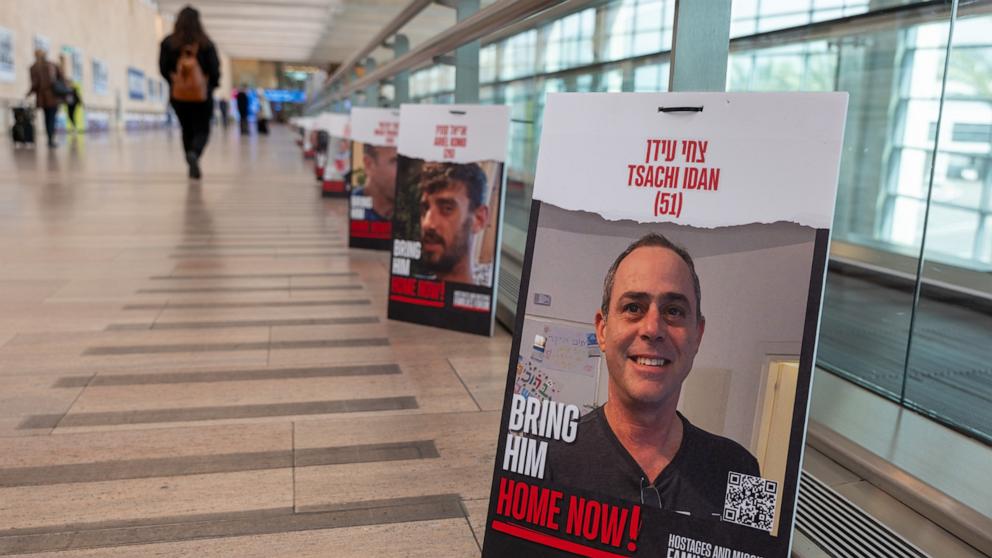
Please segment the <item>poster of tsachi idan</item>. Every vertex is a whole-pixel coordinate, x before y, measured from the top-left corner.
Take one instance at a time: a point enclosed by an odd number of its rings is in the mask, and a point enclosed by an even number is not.
[[[401,105],[395,197],[392,220],[392,244],[388,312],[389,318],[491,336],[494,319],[504,185],[504,165],[508,148],[509,110],[507,106],[477,105]]]
[[[349,115],[329,112],[318,115],[315,126],[317,131],[324,131],[327,135],[327,144],[322,153],[318,150],[316,163],[318,167],[323,169],[321,185],[321,192],[324,197],[346,197],[348,193],[348,176],[350,172],[350,126]]]
[[[396,142],[399,129],[399,110],[379,108],[353,108],[351,115],[351,162],[349,208],[349,247],[389,250],[392,243],[392,220],[395,204],[397,165],[397,151]]]
[[[553,556],[721,558],[785,558],[789,556],[822,291],[847,103],[846,93],[780,94],[667,93],[563,94],[548,95],[535,180],[532,209],[485,536],[484,556]]]

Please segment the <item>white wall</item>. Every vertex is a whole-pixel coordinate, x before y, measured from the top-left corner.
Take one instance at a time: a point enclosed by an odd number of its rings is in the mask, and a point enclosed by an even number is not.
[[[122,112],[164,115],[166,100],[147,98],[140,100],[131,100],[128,95],[127,70],[132,67],[144,72],[147,86],[147,78],[161,79],[158,68],[159,43],[164,36],[171,32],[172,23],[163,21],[156,8],[144,0],[1,0],[0,5],[0,26],[12,30],[14,37],[15,61],[15,82],[0,82],[0,104],[5,105],[0,121],[9,126],[9,105],[20,102],[30,85],[28,71],[33,62],[34,38],[37,33],[50,39],[50,60],[57,61],[63,46],[68,45],[82,50],[83,64],[82,97],[87,110],[114,113],[119,99]],[[94,92],[92,58],[98,58],[108,65],[109,80],[106,94]],[[230,86],[230,60],[221,54],[222,70],[228,90]]]

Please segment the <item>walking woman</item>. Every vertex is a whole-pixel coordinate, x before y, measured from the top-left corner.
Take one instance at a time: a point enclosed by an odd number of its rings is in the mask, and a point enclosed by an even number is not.
[[[67,85],[71,91],[64,99],[66,106],[66,113],[69,124],[71,124],[73,133],[77,134],[83,131],[85,123],[82,118],[81,111],[83,104],[81,97],[81,89],[78,82],[71,80],[67,80]]]
[[[198,11],[187,5],[177,15],[173,32],[161,42],[159,63],[161,75],[170,83],[170,101],[181,126],[184,151],[190,178],[199,179],[201,175],[199,160],[208,141],[213,108],[212,91],[219,85],[220,67],[216,48],[203,29]]]
[[[45,126],[48,142],[48,147],[53,148],[57,146],[54,139],[56,114],[62,99],[57,91],[57,87],[65,88],[63,71],[55,64],[46,60],[46,52],[39,48],[35,53],[35,63],[29,68],[31,85],[28,95],[35,94],[37,108],[43,109]]]

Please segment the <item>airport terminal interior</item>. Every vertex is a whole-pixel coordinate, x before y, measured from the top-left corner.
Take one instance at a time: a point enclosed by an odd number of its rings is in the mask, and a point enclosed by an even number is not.
[[[730,93],[846,92],[847,108],[807,417],[791,435],[802,464],[793,524],[776,527],[798,557],[976,557],[992,555],[992,169],[992,0],[18,0],[0,1],[0,357],[0,556],[100,557],[105,556],[477,556],[483,553],[500,434],[518,360],[512,352],[525,306],[534,186],[548,93],[723,91]],[[510,114],[499,211],[483,234],[499,240],[488,254],[490,335],[400,319],[390,310],[396,266],[389,251],[352,247],[354,208],[333,187],[341,179],[345,193],[356,172],[332,178],[335,145],[350,129],[322,133],[317,123],[369,107],[397,109],[406,104],[506,106]],[[160,58],[190,3],[216,50],[218,79],[205,105],[210,137],[200,157],[180,128],[190,117]],[[737,440],[756,456],[772,442],[755,437]],[[716,382],[705,397],[732,399],[731,384]],[[47,109],[33,92],[45,86],[59,101]]]

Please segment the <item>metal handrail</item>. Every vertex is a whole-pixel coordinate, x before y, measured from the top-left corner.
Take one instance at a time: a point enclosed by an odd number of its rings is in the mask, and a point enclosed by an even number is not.
[[[328,79],[326,85],[330,85],[347,75],[362,59],[379,47],[394,34],[427,7],[432,4],[435,0],[412,0],[406,7],[391,20],[377,33],[372,37],[368,43],[356,51],[340,65]]]
[[[606,4],[611,0],[566,0],[560,4],[513,24],[495,30],[481,38],[481,45],[485,46],[537,27],[548,22],[566,17],[580,11]]]
[[[476,13],[430,39],[406,54],[383,65],[359,79],[344,85],[332,93],[318,100],[310,109],[319,110],[334,101],[342,99],[375,83],[386,79],[400,72],[411,69],[417,65],[454,50],[465,43],[479,39],[497,29],[501,28],[563,2],[563,0],[501,0]]]
[[[818,40],[829,40],[895,29],[892,22],[897,22],[902,26],[918,25],[949,18],[950,12],[949,4],[943,0],[931,0],[917,4],[902,5],[841,18],[810,23],[748,35],[730,38],[729,50],[731,54]],[[541,71],[483,82],[482,86],[499,86],[541,78],[558,78],[595,72],[599,72],[629,64],[637,65],[668,62],[672,50],[666,49],[648,53],[587,63],[551,71]],[[958,18],[986,15],[992,13],[992,0],[970,0],[959,5]],[[481,38],[483,46],[505,38],[509,35],[501,30]],[[534,17],[510,27],[517,33],[528,30]],[[582,1],[592,7],[601,2],[594,0],[571,0],[560,7]],[[451,90],[432,91],[428,96],[451,94]],[[412,72],[432,64],[427,63],[413,67]],[[548,10],[540,15],[541,19],[552,10]]]
[[[829,38],[840,35],[849,35],[855,32],[864,33],[890,28],[892,20],[897,20],[906,25],[934,20],[948,15],[949,4],[942,0],[930,0],[921,3],[896,6],[832,20],[804,24],[796,27],[770,31],[730,39],[730,52],[738,52],[787,43]],[[604,3],[606,0],[568,0],[547,3],[549,8],[543,10],[539,7],[527,16],[522,16],[512,23],[499,25],[490,22],[488,33],[462,39],[461,43],[454,41],[450,49],[434,53],[412,56],[424,48],[432,46],[433,42],[424,45],[407,55],[382,66],[375,72],[329,98],[325,92],[310,109],[318,109],[369,85],[374,81],[384,80],[401,71],[412,71],[432,65],[434,57],[449,52],[462,43],[479,38],[483,44],[488,44],[539,25],[545,21]],[[564,69],[557,73],[566,73],[633,60],[641,61],[666,59],[670,51],[666,50],[617,60],[597,62],[578,68]],[[967,17],[992,12],[992,0],[968,0],[960,4],[958,15]],[[502,8],[506,4],[516,4],[520,1],[505,0],[492,5],[475,15],[479,16],[495,8]],[[446,30],[445,34],[454,32],[470,19]],[[359,60],[363,55],[355,54],[348,60]],[[523,78],[518,77],[507,81],[517,81]]]

